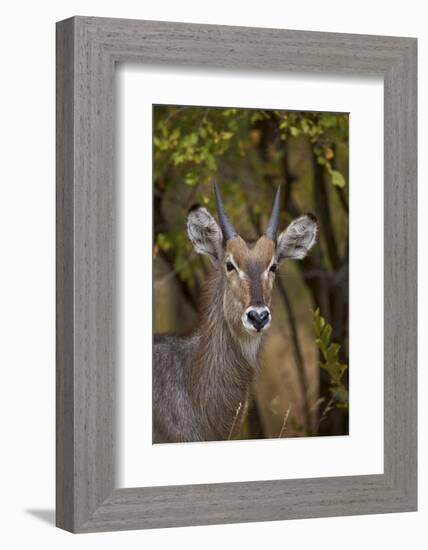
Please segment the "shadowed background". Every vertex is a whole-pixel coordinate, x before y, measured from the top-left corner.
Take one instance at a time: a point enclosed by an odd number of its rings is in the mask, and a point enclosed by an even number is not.
[[[185,232],[186,213],[191,205],[201,203],[216,215],[212,182],[213,176],[219,181],[227,212],[236,229],[245,240],[255,240],[264,232],[277,185],[282,185],[280,231],[294,218],[308,211],[315,213],[320,223],[319,241],[305,260],[284,262],[277,274],[272,300],[273,322],[264,342],[261,372],[255,383],[247,414],[239,430],[238,438],[288,437],[318,435],[342,435],[348,433],[348,237],[348,114],[229,108],[155,105],[153,109],[154,187],[154,333],[187,333],[198,324],[198,303],[201,287],[211,267],[210,260],[194,252]]]

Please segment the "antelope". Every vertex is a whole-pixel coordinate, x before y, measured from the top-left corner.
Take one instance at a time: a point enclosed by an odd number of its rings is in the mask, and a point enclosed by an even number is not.
[[[271,214],[265,233],[254,243],[246,242],[235,230],[225,211],[219,187],[214,183],[218,222],[204,206],[194,205],[187,214],[187,234],[196,252],[208,256],[214,267],[204,285],[201,298],[199,325],[189,336],[155,335],[153,357],[153,443],[212,441],[229,439],[238,413],[246,402],[253,381],[260,368],[259,360],[262,340],[272,321],[271,305],[272,291],[276,270],[284,259],[303,259],[316,241],[318,228],[317,219],[313,214],[307,213],[291,222],[285,230],[278,235],[280,211],[280,186],[276,191]]]

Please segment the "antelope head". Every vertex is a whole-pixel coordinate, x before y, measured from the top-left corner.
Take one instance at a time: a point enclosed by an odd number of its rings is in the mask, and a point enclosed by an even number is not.
[[[194,205],[189,211],[187,219],[187,232],[196,252],[208,256],[220,271],[222,278],[223,304],[224,318],[234,330],[252,335],[258,335],[268,329],[271,323],[271,299],[275,274],[280,263],[287,259],[303,259],[316,241],[318,227],[316,217],[312,214],[305,214],[290,223],[286,229],[278,234],[280,211],[280,187],[278,187],[274,200],[271,215],[265,233],[254,243],[250,243],[241,238],[234,228],[226,213],[218,185],[214,184],[218,218],[219,224],[204,206]]]

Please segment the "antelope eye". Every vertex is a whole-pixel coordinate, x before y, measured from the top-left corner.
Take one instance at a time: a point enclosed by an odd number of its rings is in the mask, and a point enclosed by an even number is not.
[[[228,272],[230,272],[234,270],[235,269],[234,265],[230,262],[227,262],[226,264],[226,268]]]
[[[278,265],[276,264],[272,264],[270,268],[270,271],[274,273],[275,272],[276,272]]]

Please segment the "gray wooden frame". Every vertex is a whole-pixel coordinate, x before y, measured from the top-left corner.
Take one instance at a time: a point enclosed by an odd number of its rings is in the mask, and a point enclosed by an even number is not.
[[[416,299],[416,112],[416,39],[128,20],[76,17],[57,23],[57,458],[57,526],[73,532],[82,532],[257,521],[375,513],[413,511],[417,508]],[[376,475],[185,486],[118,489],[114,486],[115,435],[114,430],[115,296],[115,197],[113,161],[114,157],[114,70],[116,61],[264,71],[335,72],[341,74],[381,75],[384,79],[385,287],[384,338],[384,474]]]

